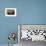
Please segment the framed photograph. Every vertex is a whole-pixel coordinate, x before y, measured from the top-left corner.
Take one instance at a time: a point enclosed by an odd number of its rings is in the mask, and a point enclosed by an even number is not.
[[[16,8],[5,8],[5,16],[16,16]]]

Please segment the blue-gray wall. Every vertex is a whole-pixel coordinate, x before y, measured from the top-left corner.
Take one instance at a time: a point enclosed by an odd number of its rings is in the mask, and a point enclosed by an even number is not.
[[[46,0],[0,0],[0,44],[3,43],[8,43],[8,41],[7,37],[10,31],[11,32],[16,32],[16,34],[18,30],[17,29],[17,24],[46,24]],[[15,17],[6,17],[4,13],[5,8],[11,8],[9,7],[17,8],[17,16]],[[17,39],[16,42],[17,44]]]

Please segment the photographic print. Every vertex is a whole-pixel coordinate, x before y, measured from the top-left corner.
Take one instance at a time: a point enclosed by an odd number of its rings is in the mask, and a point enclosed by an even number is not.
[[[16,8],[5,8],[5,16],[16,16]]]

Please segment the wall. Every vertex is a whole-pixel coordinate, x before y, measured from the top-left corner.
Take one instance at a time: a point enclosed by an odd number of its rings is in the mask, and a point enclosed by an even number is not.
[[[9,32],[17,32],[15,33],[19,32],[17,30],[17,24],[46,24],[46,0],[0,0],[0,44],[7,44],[8,42],[7,35],[8,37]],[[8,8],[11,7],[17,8],[17,16],[15,17],[6,17],[4,13],[5,8]],[[16,42],[17,44],[17,39]]]

